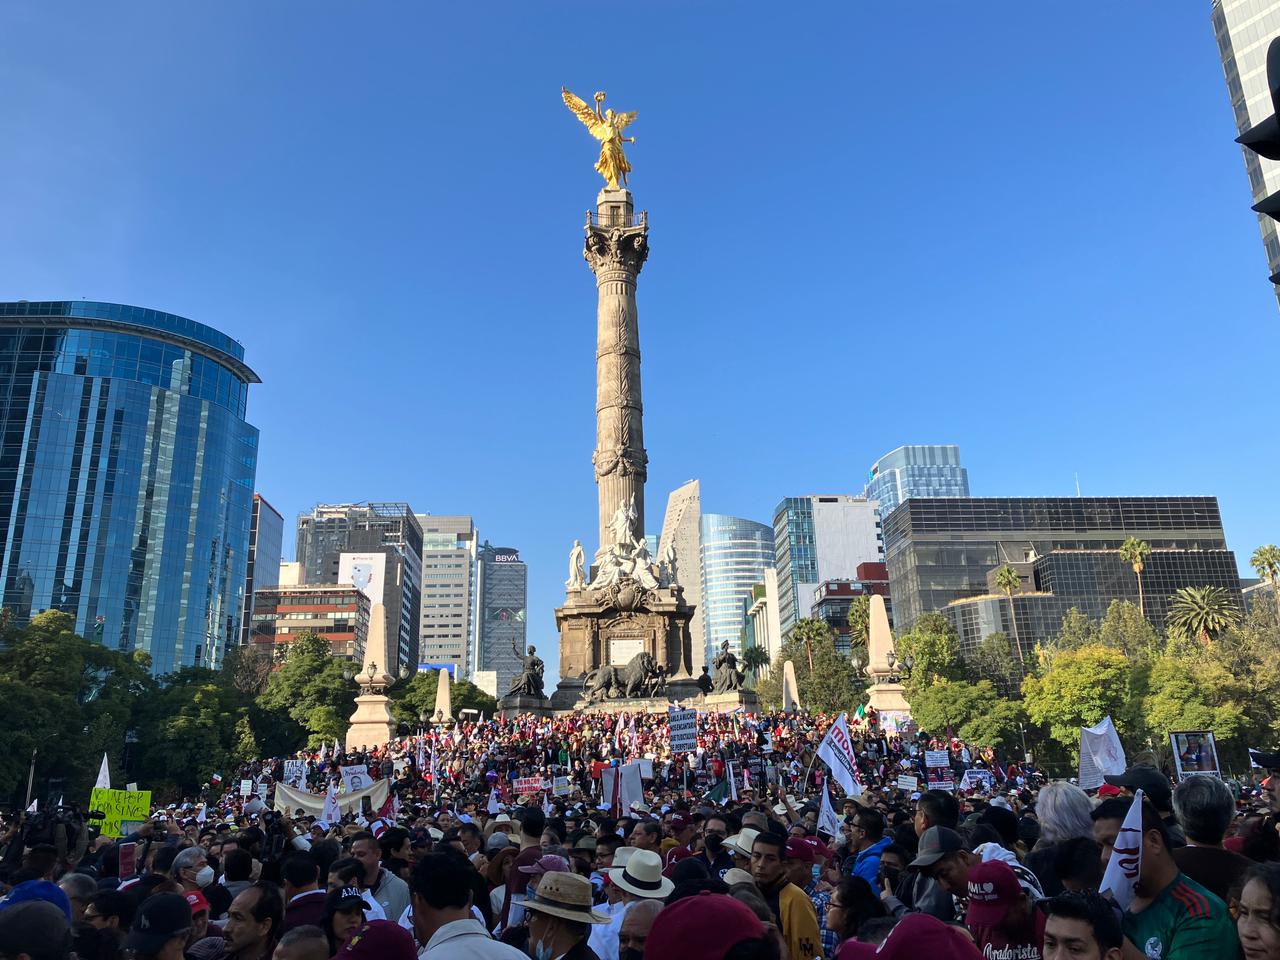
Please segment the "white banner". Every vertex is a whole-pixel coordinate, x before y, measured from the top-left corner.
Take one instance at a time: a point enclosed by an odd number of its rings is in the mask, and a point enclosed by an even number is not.
[[[691,753],[697,750],[697,711],[693,709],[678,709],[672,706],[669,710],[669,726],[671,751],[678,753],[680,752]]]
[[[277,785],[273,807],[280,812],[288,808],[296,814],[302,812],[315,817],[322,817],[326,803],[326,797],[295,789],[282,783]],[[335,802],[342,814],[351,813],[357,815],[361,812],[361,802],[364,797],[369,797],[372,808],[376,811],[380,809],[386,801],[389,794],[389,783],[385,780],[380,780],[364,790],[337,795]]]
[[[1079,786],[1084,790],[1096,789],[1104,783],[1105,775],[1118,775],[1124,772],[1126,765],[1123,749],[1111,718],[1107,716],[1096,726],[1081,729],[1081,736],[1079,768]]]
[[[1111,893],[1116,904],[1122,909],[1127,910],[1134,897],[1136,884],[1141,870],[1143,841],[1142,818],[1143,791],[1138,788],[1115,841],[1099,890],[1101,894]]]
[[[834,838],[839,836],[840,824],[831,802],[828,791],[824,786],[821,791],[821,801],[817,828]]]
[[[831,726],[818,749],[818,757],[824,761],[832,771],[832,775],[841,785],[849,796],[859,796],[862,791],[857,778],[856,757],[848,731],[846,714],[842,713],[835,723]]]
[[[347,793],[351,793],[368,788],[373,782],[368,773],[366,764],[344,766],[340,768],[343,781]]]

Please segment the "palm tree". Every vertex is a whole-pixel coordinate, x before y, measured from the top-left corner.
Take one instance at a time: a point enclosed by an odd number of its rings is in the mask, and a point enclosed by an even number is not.
[[[1240,613],[1230,594],[1223,588],[1202,586],[1181,588],[1173,594],[1167,621],[1170,630],[1189,638],[1196,637],[1206,646],[1211,644],[1219,633],[1240,623]]]
[[[869,643],[870,611],[871,600],[870,595],[864,594],[854,598],[848,614],[847,621],[850,628],[850,640],[853,648],[864,647]]]
[[[1021,577],[1017,570],[1010,565],[1006,564],[997,570],[995,576],[996,586],[1005,593],[1009,603],[1009,618],[1014,640],[1014,646],[1017,651],[1020,666],[1024,662],[1019,638],[1014,606],[1012,602],[1012,596],[1015,591],[1020,591],[1022,584]]]
[[[1277,585],[1280,580],[1280,547],[1273,544],[1257,547],[1252,555],[1251,564],[1260,577],[1270,585],[1277,610],[1277,622],[1280,623],[1280,590]]]
[[[747,647],[743,652],[742,660],[744,669],[754,677],[758,677],[761,670],[768,667],[770,663],[768,652],[762,647],[753,645]]]
[[[1140,612],[1145,618],[1145,612],[1142,573],[1147,559],[1151,553],[1151,548],[1149,544],[1130,535],[1122,544],[1119,551],[1123,560],[1131,565],[1137,578],[1139,597],[1139,606]]]

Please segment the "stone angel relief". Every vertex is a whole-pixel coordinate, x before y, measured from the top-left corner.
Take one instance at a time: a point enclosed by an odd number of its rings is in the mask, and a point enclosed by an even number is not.
[[[623,151],[623,143],[634,143],[636,138],[623,136],[623,131],[638,117],[638,112],[616,113],[611,109],[601,112],[601,106],[607,96],[603,91],[594,94],[595,106],[594,110],[583,100],[562,86],[562,97],[566,105],[601,143],[600,156],[595,168],[613,189],[627,186],[627,175],[632,169]]]

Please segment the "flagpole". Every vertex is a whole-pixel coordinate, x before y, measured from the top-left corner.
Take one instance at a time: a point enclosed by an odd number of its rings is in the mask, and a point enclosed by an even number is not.
[[[37,753],[37,748],[33,748],[30,761],[28,782],[27,787],[25,808],[29,808],[31,804],[33,788],[33,784],[35,764]]]

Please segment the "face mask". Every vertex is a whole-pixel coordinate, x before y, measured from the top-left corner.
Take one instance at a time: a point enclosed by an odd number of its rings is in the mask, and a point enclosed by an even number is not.
[[[539,941],[534,947],[534,960],[553,960],[553,955],[551,947],[546,945],[543,941]]]
[[[708,851],[714,855],[719,853],[722,848],[724,843],[724,838],[714,834],[704,836],[704,843]]]
[[[215,870],[210,866],[206,865],[197,872],[195,879],[198,886],[203,889],[211,885],[215,879]]]
[[[644,955],[643,951],[633,948],[625,948],[620,951],[619,956],[619,960],[643,960]]]

